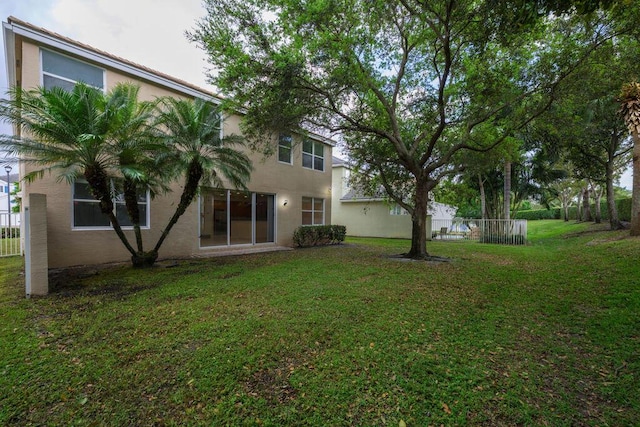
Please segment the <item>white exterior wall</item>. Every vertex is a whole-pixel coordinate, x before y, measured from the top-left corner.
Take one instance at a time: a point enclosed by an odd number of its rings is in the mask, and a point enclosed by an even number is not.
[[[333,223],[346,226],[347,235],[351,236],[368,237],[399,238],[411,239],[412,222],[410,215],[391,215],[389,206],[383,200],[353,201],[339,200],[347,193],[348,188],[345,184],[348,169],[343,166],[334,166],[332,177],[332,215]],[[427,221],[427,238],[431,239],[431,221],[429,215]]]

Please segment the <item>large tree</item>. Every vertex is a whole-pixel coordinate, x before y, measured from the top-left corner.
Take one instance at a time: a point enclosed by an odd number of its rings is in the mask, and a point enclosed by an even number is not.
[[[211,182],[219,185],[223,178],[236,187],[244,188],[252,168],[250,160],[244,152],[238,150],[233,146],[244,142],[236,137],[221,138],[221,116],[216,106],[203,100],[176,100],[164,98],[154,104],[138,101],[138,87],[130,84],[118,84],[106,94],[83,84],[77,84],[71,92],[60,88],[26,90],[18,87],[12,89],[10,98],[0,101],[0,118],[11,122],[22,131],[18,136],[0,135],[0,150],[36,167],[24,178],[28,181],[37,179],[49,171],[62,180],[72,183],[81,177],[86,180],[93,195],[100,203],[101,212],[108,217],[114,230],[129,253],[134,267],[152,266],[158,256],[158,251],[173,226],[193,201],[200,185]],[[170,183],[177,179],[186,180],[180,202],[154,247],[148,251],[144,249],[138,204],[141,193],[167,191]],[[135,237],[135,248],[123,230],[114,207],[114,180],[119,183],[115,191],[122,194]]]
[[[549,106],[558,83],[605,38],[611,37],[610,26],[602,14],[592,17],[600,21],[591,26],[567,16],[531,18],[526,4],[497,1],[457,0],[420,1],[416,0],[377,1],[353,0],[207,0],[207,15],[189,36],[206,50],[214,69],[210,80],[230,97],[229,106],[247,110],[243,130],[258,146],[274,144],[269,132],[285,129],[304,133],[310,130],[340,135],[355,165],[374,181],[384,186],[389,198],[410,212],[413,221],[412,242],[408,257],[428,258],[426,247],[426,217],[429,194],[442,178],[457,173],[462,167],[459,154],[464,150],[484,151],[501,143]]]
[[[620,96],[621,104],[622,102],[621,112],[630,133],[633,139],[632,162],[633,178],[631,216],[631,227],[630,234],[634,236],[640,235],[640,83],[633,82],[623,85]]]

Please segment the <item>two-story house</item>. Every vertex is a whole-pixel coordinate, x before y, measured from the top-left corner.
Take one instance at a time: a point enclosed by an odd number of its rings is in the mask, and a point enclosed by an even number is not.
[[[202,188],[198,203],[193,203],[172,230],[159,255],[163,258],[205,255],[237,248],[261,250],[291,245],[293,232],[298,226],[308,224],[331,224],[331,164],[333,141],[320,136],[312,136],[302,140],[295,135],[281,135],[274,143],[279,146],[275,155],[264,159],[262,154],[249,153],[255,167],[246,191],[237,190],[228,184],[219,188]],[[3,26],[9,85],[27,88],[59,86],[72,87],[79,80],[106,92],[119,82],[130,82],[140,85],[140,100],[152,100],[160,96],[183,98],[201,98],[218,102],[216,95],[193,85],[20,20],[11,16]],[[29,194],[46,194],[47,259],[49,268],[129,260],[129,255],[113,231],[107,218],[94,212],[97,201],[88,193],[86,183],[78,181],[71,185],[57,180],[55,176],[47,176],[34,182],[22,184],[23,209],[29,208]],[[173,182],[173,192],[152,199],[148,196],[140,201],[144,239],[151,245],[156,241],[178,203],[181,191],[181,182]],[[240,134],[241,114],[237,113],[223,117],[223,135]],[[23,176],[31,170],[29,164],[21,163],[19,175]],[[116,200],[115,206],[122,209],[121,202]]]

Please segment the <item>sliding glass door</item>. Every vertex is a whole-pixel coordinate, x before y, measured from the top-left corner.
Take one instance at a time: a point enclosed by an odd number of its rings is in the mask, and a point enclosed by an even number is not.
[[[201,191],[200,202],[200,247],[265,243],[275,242],[275,195],[232,190],[205,189]]]

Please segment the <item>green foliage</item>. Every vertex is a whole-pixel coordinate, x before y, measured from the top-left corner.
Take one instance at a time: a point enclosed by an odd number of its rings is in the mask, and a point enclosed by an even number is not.
[[[540,220],[547,219],[563,219],[562,208],[553,208],[551,209],[543,209],[523,211],[518,211],[514,219]],[[617,199],[615,202],[619,217],[620,220],[629,222],[631,215],[631,198],[626,198],[622,199]],[[609,219],[606,201],[601,201],[601,208],[602,220],[605,221]],[[578,208],[572,205],[569,209],[569,220],[578,220]],[[591,204],[591,208],[592,212],[595,212],[595,205]]]
[[[19,238],[20,236],[20,228],[18,227],[11,227],[11,230],[6,227],[0,227],[0,239],[11,238]]]
[[[235,146],[242,146],[244,141],[233,134],[220,141],[221,116],[217,106],[205,100],[176,100],[172,98],[162,98],[153,103],[138,101],[139,86],[121,82],[106,93],[79,83],[70,92],[58,87],[27,90],[17,87],[11,89],[11,98],[0,100],[0,117],[25,131],[22,137],[0,135],[0,151],[37,167],[24,178],[28,181],[41,177],[47,172],[53,172],[58,179],[71,183],[80,178],[86,179],[94,198],[99,201],[101,212],[108,217],[112,227],[131,256],[134,266],[149,266],[155,262],[160,248],[172,227],[195,199],[199,185],[222,185],[223,179],[236,187],[244,188],[252,169],[251,160]],[[169,191],[171,182],[184,178],[183,191],[175,212],[152,250],[145,252],[140,227],[139,196],[150,190],[152,197],[157,193]],[[114,209],[110,178],[117,178],[121,183],[127,214],[134,228],[135,248],[122,230]]]
[[[554,208],[552,209],[546,209],[524,210],[518,211],[515,215],[514,219],[538,220],[549,219],[561,219],[561,208]]]
[[[13,200],[12,208],[11,209],[12,213],[20,213],[22,201],[22,199],[19,195],[20,191],[20,182],[14,182],[13,184],[13,188],[10,193],[10,196],[12,196]]]
[[[427,211],[427,195],[442,180],[469,166],[462,153],[487,151],[501,144],[512,145],[515,132],[547,108],[560,81],[595,48],[614,33],[592,31],[608,26],[608,15],[596,26],[584,26],[584,19],[569,14],[558,20],[551,15],[539,16],[534,9],[506,2],[439,0],[425,2],[405,1],[353,1],[207,0],[207,14],[189,36],[205,50],[217,74],[211,76],[212,83],[228,96],[227,106],[244,109],[243,130],[255,145],[273,153],[273,132],[283,129],[304,134],[311,128],[341,135],[365,190],[383,186],[389,198],[420,219]],[[427,253],[422,241],[412,241],[411,256],[421,257]],[[424,227],[420,221],[413,227]]]
[[[295,230],[293,238],[294,244],[299,247],[305,247],[325,245],[332,245],[341,243],[345,240],[346,234],[346,227],[339,225],[318,225],[314,226],[300,226]]]

